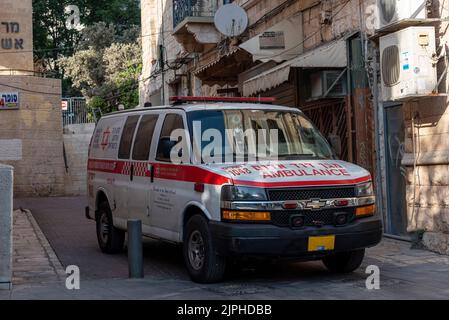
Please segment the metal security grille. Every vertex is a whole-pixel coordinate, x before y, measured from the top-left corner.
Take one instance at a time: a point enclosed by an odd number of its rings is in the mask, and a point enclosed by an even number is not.
[[[213,17],[216,11],[216,4],[217,3],[203,0],[173,0],[173,27],[176,28],[176,26],[182,22],[185,18],[190,17]]]
[[[63,126],[74,124],[94,123],[93,117],[89,115],[86,100],[85,98],[62,98],[63,104],[62,110],[63,122]]]
[[[398,83],[400,76],[400,61],[399,50],[396,45],[385,48],[382,54],[382,72],[384,84],[387,86],[392,86]]]
[[[308,118],[314,123],[326,139],[332,134],[335,134],[339,136],[341,140],[342,152],[340,156],[341,159],[347,161],[352,161],[352,150],[350,150],[347,115],[346,104],[344,99],[324,102],[302,107],[301,109]]]
[[[329,199],[348,198],[355,197],[355,187],[346,187],[342,188],[322,189],[268,189],[268,196],[270,201],[284,201],[299,200],[322,199]]]
[[[305,226],[335,225],[334,218],[336,213],[345,213],[349,215],[348,224],[354,220],[355,212],[354,208],[350,208],[345,210],[334,209],[330,209],[317,211],[308,211],[304,210],[300,211],[280,211],[272,212],[271,215],[272,224],[281,227],[286,227],[290,226],[290,220],[293,215],[303,215],[305,220]]]

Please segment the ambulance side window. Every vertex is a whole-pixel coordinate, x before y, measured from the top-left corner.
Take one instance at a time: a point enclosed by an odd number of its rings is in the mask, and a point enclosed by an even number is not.
[[[165,118],[163,126],[160,134],[157,151],[156,158],[157,161],[167,162],[171,162],[170,156],[171,149],[179,142],[175,141],[171,141],[170,137],[173,131],[177,129],[184,129],[183,120],[182,116],[178,114],[168,114]]]
[[[118,158],[121,159],[129,159],[130,155],[132,141],[134,136],[134,134],[139,118],[139,116],[129,116],[126,122],[123,130],[119,148]]]
[[[140,121],[134,144],[133,153],[133,160],[145,161],[149,159],[149,155],[151,143],[156,124],[158,119],[158,115],[144,115]]]

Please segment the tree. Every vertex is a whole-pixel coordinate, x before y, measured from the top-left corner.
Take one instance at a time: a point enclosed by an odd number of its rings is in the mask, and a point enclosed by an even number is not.
[[[115,31],[115,26],[108,26],[103,23],[98,23],[84,29],[79,44],[80,50],[74,53],[71,57],[67,57],[59,59],[58,63],[65,71],[65,76],[73,82],[73,86],[78,90],[86,97],[91,108],[100,108],[104,112],[110,112],[114,110],[118,104],[124,104],[126,108],[135,107],[138,103],[138,85],[142,67],[140,42],[135,40],[139,33],[135,33],[133,43],[118,43],[120,36]]]
[[[80,20],[81,24],[87,27],[91,26],[99,22],[103,22],[107,26],[114,25],[115,38],[122,37],[118,42],[123,42],[123,37],[140,25],[140,15],[139,0],[33,0],[33,25],[35,57],[41,66],[42,71],[53,73],[57,77],[64,77],[64,71],[56,61],[63,57],[71,56],[78,48],[78,44],[82,37],[82,33],[78,30],[74,29],[71,30],[66,27],[66,22],[69,17],[65,12],[65,8],[69,5],[75,5],[79,8]],[[65,80],[63,83],[63,93],[66,94],[72,90],[70,81]]]

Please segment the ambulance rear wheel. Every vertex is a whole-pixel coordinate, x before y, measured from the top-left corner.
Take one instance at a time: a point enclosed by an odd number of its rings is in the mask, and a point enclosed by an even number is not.
[[[119,253],[123,250],[125,238],[125,231],[115,228],[113,224],[112,212],[111,211],[108,202],[102,202],[99,206],[99,208],[96,219],[96,230],[98,242],[100,248],[103,253],[112,254]]]
[[[185,262],[189,273],[192,280],[199,283],[212,283],[221,281],[224,277],[226,266],[226,257],[217,254],[213,244],[211,235],[207,219],[200,215],[194,215],[187,223],[185,227],[184,233],[183,250]]]
[[[346,252],[342,252],[325,257],[323,260],[324,265],[326,266],[328,270],[334,273],[350,273],[354,271],[360,267],[363,261],[365,253],[365,249],[359,250]]]

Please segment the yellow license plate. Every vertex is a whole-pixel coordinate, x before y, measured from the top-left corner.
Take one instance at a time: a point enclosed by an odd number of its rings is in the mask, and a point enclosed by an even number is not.
[[[331,236],[330,236],[309,237],[308,242],[308,251],[310,252],[323,251],[327,251],[334,250],[335,246],[335,236],[333,235]]]

